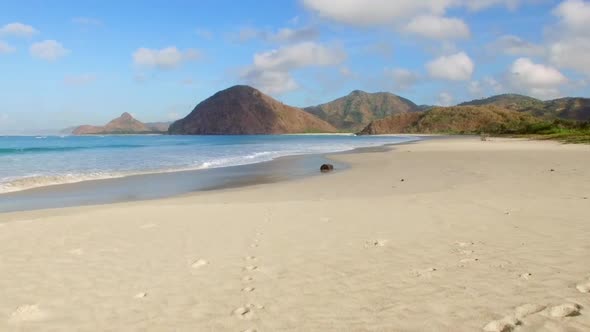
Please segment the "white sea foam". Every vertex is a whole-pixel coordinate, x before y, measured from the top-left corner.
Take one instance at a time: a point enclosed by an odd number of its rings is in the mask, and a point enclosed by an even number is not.
[[[286,156],[309,154],[318,154],[345,151],[368,146],[377,146],[390,143],[398,143],[403,140],[379,139],[370,139],[358,140],[353,137],[341,139],[327,137],[317,138],[292,138],[272,137],[246,138],[244,143],[244,138],[220,138],[222,145],[213,138],[177,138],[164,136],[151,139],[144,137],[133,138],[142,142],[128,146],[130,138],[122,137],[91,138],[99,143],[82,148],[66,146],[64,151],[50,147],[51,151],[35,152],[0,156],[0,193],[7,193],[48,186],[148,174],[163,173],[235,166],[264,162]],[[102,146],[104,139],[113,140],[112,145]],[[64,141],[81,139],[75,136],[59,140]],[[17,147],[37,149],[35,144]]]

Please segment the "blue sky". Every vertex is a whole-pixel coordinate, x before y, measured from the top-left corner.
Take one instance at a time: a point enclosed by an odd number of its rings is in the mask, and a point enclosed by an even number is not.
[[[545,99],[563,96],[588,96],[590,37],[586,24],[590,19],[590,1],[582,0],[361,0],[155,1],[3,1],[0,5],[0,134],[62,128],[80,124],[102,124],[124,112],[130,112],[143,121],[173,120],[185,116],[196,104],[217,91],[236,84],[250,84],[291,105],[307,106],[330,101],[355,89],[392,92],[422,104],[448,105],[505,92],[517,92]]]

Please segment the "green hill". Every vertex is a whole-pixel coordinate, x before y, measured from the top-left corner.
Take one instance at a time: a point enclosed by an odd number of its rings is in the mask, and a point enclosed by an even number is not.
[[[571,97],[545,101],[526,96],[514,94],[504,94],[482,99],[474,100],[457,105],[460,106],[496,106],[520,112],[526,112],[542,118],[551,119],[557,118],[562,119],[582,121],[590,121],[590,99],[586,98],[573,98]]]
[[[396,114],[418,111],[418,106],[411,101],[402,97],[389,93],[384,92],[374,93],[369,93],[362,91],[356,90],[346,96],[325,104],[306,108],[304,110],[328,122],[338,129],[344,131],[359,131],[374,120],[381,119],[391,115]]]
[[[516,133],[525,131],[529,128],[542,122],[542,120],[531,115],[524,113],[494,106],[457,106],[453,107],[435,107],[427,111],[413,114],[409,116],[405,114],[394,115],[371,123],[359,133],[372,135],[379,134],[414,133],[478,134],[482,132],[491,133]]]

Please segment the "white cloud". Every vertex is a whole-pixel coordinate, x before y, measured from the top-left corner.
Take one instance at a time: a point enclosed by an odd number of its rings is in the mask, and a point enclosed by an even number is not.
[[[136,65],[161,69],[174,69],[186,61],[195,60],[199,59],[201,55],[199,51],[194,49],[188,49],[184,51],[180,51],[175,47],[169,47],[161,49],[138,48],[133,54],[133,60]]]
[[[501,93],[503,90],[504,92],[504,87],[500,82],[495,79],[491,77],[484,77],[483,82],[496,94]]]
[[[469,9],[475,11],[485,9],[489,7],[501,5],[513,10],[517,8],[519,4],[524,1],[518,0],[465,0],[461,2]]]
[[[518,58],[512,65],[510,69],[510,82],[514,89],[524,91],[538,98],[551,98],[560,96],[559,87],[568,81],[564,75],[555,68],[541,64],[534,63],[533,61],[528,58]]]
[[[250,40],[257,39],[273,43],[295,43],[317,39],[319,35],[319,30],[313,26],[307,26],[309,27],[295,28],[283,28],[276,31],[265,30],[261,30],[250,27],[245,27],[239,30],[237,37],[239,42],[246,42]]]
[[[588,23],[590,20],[590,3],[582,0],[565,0],[558,5],[553,11],[553,14],[561,19],[561,24],[568,28],[571,31],[580,31],[578,32],[588,33]]]
[[[555,65],[561,68],[566,68],[575,70],[590,76],[590,61],[588,61],[588,55],[590,51],[590,29],[588,29],[588,22],[590,22],[590,2],[578,0],[565,0],[553,10],[553,14],[559,18],[558,26],[553,29],[554,36],[549,45],[549,60]]]
[[[316,13],[321,17],[347,24],[360,26],[391,25],[397,22],[404,21],[415,16],[424,15],[435,15],[439,16],[444,14],[446,10],[456,7],[465,7],[471,10],[479,10],[498,5],[514,8],[522,1],[516,0],[394,0],[303,0],[304,6],[310,10]]]
[[[17,22],[7,24],[0,28],[0,35],[12,36],[19,37],[31,37],[39,32],[34,28],[32,26]]]
[[[450,93],[446,92],[441,92],[438,97],[437,104],[441,106],[449,106],[453,105],[454,99],[454,98]]]
[[[279,30],[275,33],[268,36],[268,40],[276,42],[298,42],[311,40],[316,39],[319,35],[319,31],[314,27],[304,27],[298,29],[284,28]]]
[[[590,63],[589,59],[590,49],[590,38],[575,37],[553,43],[550,47],[550,61],[554,64],[562,68],[568,68],[580,71],[590,76]]]
[[[44,60],[49,61],[54,61],[69,54],[70,52],[68,49],[64,48],[62,44],[54,40],[45,40],[40,42],[34,43],[30,46],[30,54],[34,57]]]
[[[97,79],[95,75],[89,74],[82,74],[80,75],[68,75],[64,77],[64,84],[70,86],[82,86],[87,85],[93,82]]]
[[[101,20],[95,18],[87,17],[76,17],[72,19],[72,23],[89,26],[100,26],[103,24]]]
[[[399,90],[401,91],[406,90],[411,88],[419,81],[420,77],[417,73],[401,68],[397,68],[393,69],[385,69],[386,78],[393,80],[393,86],[395,90]]]
[[[388,0],[303,0],[304,6],[315,12],[322,17],[344,23],[361,26],[380,25],[390,25],[396,21],[405,20],[407,17],[425,13],[434,14],[443,14],[445,10],[453,0],[398,0],[394,1]]]
[[[470,31],[468,26],[461,19],[455,18],[450,18],[432,15],[422,15],[414,18],[405,26],[404,31],[413,34],[427,38],[434,39],[466,39],[470,37]]]
[[[303,42],[297,44],[286,46],[271,51],[254,54],[253,65],[249,68],[241,75],[243,79],[270,94],[278,94],[296,89],[299,86],[291,76],[291,71],[308,67],[320,67],[337,65],[343,62],[347,55],[338,47],[330,47],[313,42]]]
[[[341,63],[347,57],[340,48],[332,48],[313,42],[304,42],[298,44],[287,46],[271,51],[255,54],[254,59],[254,65],[259,68],[263,69],[282,70],[287,70],[310,66],[327,66]]]
[[[477,97],[481,97],[493,95],[498,94],[504,92],[504,88],[502,84],[495,79],[491,77],[485,77],[479,81],[473,81],[469,82],[468,86],[468,90],[472,96]]]
[[[494,42],[488,46],[488,50],[492,53],[502,53],[507,55],[516,56],[539,56],[545,54],[546,50],[543,46],[531,43],[524,40],[519,37],[512,35],[504,35],[499,38]]]
[[[6,54],[11,53],[16,51],[16,48],[2,41],[0,41],[0,54]]]
[[[442,56],[426,64],[427,72],[434,78],[458,81],[465,80],[469,80],[474,70],[475,65],[469,56],[465,52],[460,52],[453,55],[446,56]]]
[[[298,88],[299,86],[289,73],[284,71],[273,71],[263,70],[256,68],[254,68],[247,71],[241,78],[264,92],[272,95],[276,95],[292,91]]]
[[[470,81],[468,85],[468,91],[469,91],[471,95],[477,96],[481,96],[483,94],[483,90],[481,82],[477,81]]]

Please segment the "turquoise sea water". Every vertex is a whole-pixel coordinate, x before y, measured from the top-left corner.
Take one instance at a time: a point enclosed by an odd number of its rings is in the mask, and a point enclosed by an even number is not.
[[[356,148],[380,146],[414,140],[414,138],[357,136],[339,135],[266,135],[262,136],[62,136],[0,136],[0,193],[12,192],[51,185],[121,177],[132,175],[215,168],[258,163],[286,156],[309,154],[319,154],[351,150]]]

